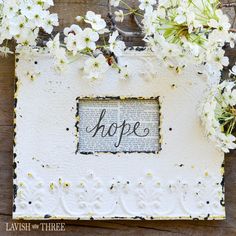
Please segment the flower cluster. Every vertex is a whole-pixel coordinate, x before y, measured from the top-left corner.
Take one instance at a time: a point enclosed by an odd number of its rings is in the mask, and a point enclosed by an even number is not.
[[[74,24],[64,29],[64,44],[60,44],[60,36],[59,34],[52,40],[47,43],[48,48],[55,58],[55,65],[58,70],[63,70],[68,62],[72,59],[79,57],[83,54],[87,58],[82,68],[84,72],[85,77],[91,79],[97,79],[101,77],[110,67],[110,66],[117,69],[124,80],[128,76],[123,76],[124,74],[116,59],[117,56],[121,56],[125,48],[125,43],[119,39],[119,35],[118,31],[110,32],[107,28],[105,20],[99,15],[89,10],[85,16],[85,17],[80,16],[76,17],[77,21],[83,21],[89,25],[83,29],[78,24]]]
[[[236,63],[232,68],[229,73],[229,76],[232,76],[235,80],[236,78]]]
[[[201,64],[206,63],[207,70],[211,73],[222,70],[223,66],[227,66],[229,62],[228,58],[224,55],[225,51],[221,48],[228,42],[232,48],[234,46],[236,35],[229,32],[231,26],[227,17],[219,7],[220,2],[217,0],[205,0],[207,1],[197,0],[193,1],[187,0],[177,0],[173,1],[169,0],[160,0],[157,9],[148,7],[146,9],[143,22],[146,35],[146,41],[157,51],[161,51],[163,60],[171,67],[176,67],[176,63],[181,62],[180,67],[187,64],[185,59],[190,53],[193,57],[195,62]]]
[[[227,43],[233,48],[235,44],[236,34],[229,32],[231,26],[228,17],[219,9],[220,1],[216,0],[159,0],[157,5],[157,0],[139,0],[140,4],[139,6],[140,12],[127,6],[129,13],[124,14],[121,10],[115,12],[115,20],[120,21],[124,20],[124,15],[133,14],[139,16],[144,10],[142,24],[145,35],[144,40],[156,53],[157,57],[161,58],[168,67],[174,69],[178,72],[187,65],[190,58],[196,64],[206,64],[207,73],[218,74],[223,68],[223,66],[227,66],[229,62],[222,47]],[[120,1],[111,1],[111,5],[116,6],[120,4],[127,5],[127,3]]]
[[[52,32],[54,26],[58,26],[58,19],[57,14],[50,14],[49,7],[53,5],[53,0],[0,0],[0,53],[6,54],[10,52],[8,45],[8,41],[14,39],[18,45],[29,46],[35,46],[37,43],[37,39],[39,34],[39,30],[42,29],[49,34]]]
[[[224,81],[218,85],[214,86],[211,90],[204,103],[201,108],[201,119],[206,131],[207,136],[214,142],[215,142],[218,148],[227,153],[231,149],[235,149],[236,147],[235,140],[236,142],[236,137],[231,133],[236,130],[234,130],[236,122],[236,87],[234,82]]]

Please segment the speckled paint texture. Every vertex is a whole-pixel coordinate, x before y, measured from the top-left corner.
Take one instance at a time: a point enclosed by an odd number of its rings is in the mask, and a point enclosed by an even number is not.
[[[81,58],[69,65],[67,70],[62,74],[56,73],[53,68],[53,60],[46,51],[39,49],[27,54],[22,54],[17,58],[16,75],[15,113],[14,166],[14,219],[69,219],[73,220],[120,219],[140,220],[169,219],[183,219],[202,220],[225,219],[223,168],[224,155],[205,137],[198,114],[198,108],[202,98],[206,92],[209,79],[206,74],[199,73],[200,68],[190,64],[182,73],[178,73],[165,67],[147,50],[127,50],[124,56],[119,59],[120,63],[128,66],[132,76],[129,80],[123,81],[119,79],[119,75],[111,70],[106,73],[101,80],[92,82],[83,78],[81,70],[85,58]],[[159,97],[161,119],[160,126],[161,144],[162,150],[157,153],[100,153],[84,155],[75,152],[78,142],[78,131],[75,124],[80,121],[77,115],[77,97],[94,97],[129,97],[146,98]]]

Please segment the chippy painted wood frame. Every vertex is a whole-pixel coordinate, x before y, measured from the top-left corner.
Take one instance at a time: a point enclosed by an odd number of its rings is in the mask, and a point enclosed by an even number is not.
[[[100,216],[91,214],[87,215],[78,216],[77,214],[73,215],[63,214],[64,215],[52,214],[47,214],[42,215],[26,214],[22,215],[17,213],[16,201],[18,197],[19,193],[19,188],[21,187],[21,183],[18,182],[18,177],[17,172],[19,163],[17,154],[14,149],[14,171],[15,169],[14,178],[14,195],[13,218],[16,219],[47,219],[58,219],[81,220],[95,220],[113,219],[144,220],[173,220],[177,219],[186,220],[192,219],[193,220],[199,219],[200,220],[220,220],[226,218],[222,211],[222,215],[216,215],[208,213],[204,215],[198,215],[189,213],[189,215],[167,216],[163,216],[151,214],[145,215],[139,214],[127,216],[123,216],[118,214],[114,216]],[[140,57],[141,54],[144,60],[144,61],[152,55],[144,49],[137,48],[137,51],[133,51],[134,48],[128,50],[126,56],[130,57],[131,56]],[[221,193],[223,194],[220,200],[220,205],[224,208],[224,162],[219,170],[221,177],[216,184],[222,189]],[[16,135],[16,129],[17,125],[16,120],[17,112],[18,104],[17,106],[19,87],[20,84],[17,78],[16,83],[15,104],[14,135]],[[29,63],[38,65],[34,60],[35,56],[43,55],[46,53],[44,49],[37,49],[28,59]],[[70,187],[70,183],[65,182],[63,183],[60,177],[57,186],[65,188]],[[154,176],[152,172],[147,172],[145,178],[147,178],[154,183]],[[117,188],[117,185],[119,185],[122,183],[118,181],[110,186],[110,192]],[[25,174],[27,178],[36,181],[34,174],[29,172]],[[180,80],[179,80],[171,84],[170,85],[172,89],[176,89]],[[50,183],[50,189],[53,190],[55,189],[55,183]],[[87,176],[92,179],[96,178],[93,173],[92,173]],[[181,163],[177,166],[182,169],[186,165]],[[209,179],[209,174],[206,170],[204,176]],[[172,187],[176,188],[178,186],[172,184],[168,187],[172,188]],[[201,77],[204,75],[198,73],[197,77]],[[198,183],[199,187],[202,184],[200,180]],[[16,142],[14,138],[14,146],[15,148]],[[127,186],[130,184],[127,180],[126,184]],[[163,101],[161,96],[161,106]],[[211,204],[207,200],[207,204]],[[16,60],[18,64],[18,59],[16,59]],[[161,118],[161,123],[163,120]],[[178,199],[176,194],[176,199]],[[189,83],[192,84],[192,82]]]

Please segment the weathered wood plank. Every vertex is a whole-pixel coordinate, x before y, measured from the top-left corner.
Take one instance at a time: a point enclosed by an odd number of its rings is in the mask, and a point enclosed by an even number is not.
[[[13,154],[10,152],[2,152],[1,150],[0,155],[0,202],[0,215],[11,215],[12,211],[12,198],[13,200],[12,193],[12,188],[13,190],[12,184],[13,180],[12,176],[13,170],[12,165],[13,167]]]
[[[13,84],[11,87],[2,85],[0,85],[0,92],[1,96],[0,103],[0,114],[1,112],[0,119],[0,126],[9,126],[13,124],[13,100],[14,102],[13,95],[14,95],[13,88]]]
[[[0,151],[3,152],[11,152],[13,148],[13,126],[0,126]]]
[[[0,57],[0,66],[1,64],[0,71],[0,83],[7,82],[5,81],[10,81],[9,79],[13,78],[14,76],[14,70],[12,70],[12,66],[14,66],[14,56],[12,55],[10,55],[6,57]]]
[[[0,58],[0,92],[1,96],[0,103],[0,126],[5,125],[12,125],[13,111],[13,104],[14,78],[14,56],[10,56],[6,58]]]

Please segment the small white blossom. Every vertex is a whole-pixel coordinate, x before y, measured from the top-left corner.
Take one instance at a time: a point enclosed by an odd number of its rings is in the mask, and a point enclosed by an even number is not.
[[[58,19],[58,15],[56,14],[50,14],[48,13],[45,17],[43,22],[43,26],[42,26],[46,33],[50,34],[53,30],[54,25],[55,26],[58,26],[59,24]]]
[[[219,50],[221,51],[212,52],[214,53],[209,54],[209,63],[214,67],[219,70],[222,70],[223,68],[223,66],[228,66],[229,64],[229,58],[224,55],[225,54],[224,50]]]
[[[120,11],[116,11],[114,12],[115,16],[115,21],[118,22],[123,22],[124,20],[124,14],[122,10],[118,10]]]
[[[116,7],[119,6],[121,0],[110,0],[111,7],[112,6]]]
[[[96,48],[96,43],[99,39],[99,34],[91,29],[92,28],[85,28],[78,36],[78,49],[81,50],[88,48],[88,49],[95,50]]]
[[[13,0],[6,0],[8,1],[4,1],[3,4],[3,12],[6,17],[7,15],[7,18],[11,18],[14,17],[19,10],[19,3],[17,1]]]
[[[66,27],[64,30],[64,35],[66,36],[64,40],[66,45],[67,50],[73,53],[73,55],[76,55],[80,49],[79,44],[79,38],[81,33],[83,32],[80,26],[74,24],[69,27]]]
[[[231,74],[235,76],[236,76],[236,64],[235,64],[230,71],[230,75]]]
[[[70,34],[72,34],[77,35],[81,33],[82,31],[81,27],[78,25],[73,24],[69,27],[66,27],[64,30],[64,35],[67,36]]]
[[[111,34],[113,35],[110,35],[109,42],[108,40],[110,46],[109,48],[111,52],[112,52],[117,56],[121,56],[123,54],[125,47],[126,47],[124,42],[119,40],[117,40],[117,38],[119,35],[118,31],[116,31]]]
[[[226,103],[232,106],[234,106],[236,103],[236,90],[230,91],[232,90],[226,90],[223,94],[224,100],[225,98]]]
[[[78,36],[71,33],[72,34],[70,34],[65,38],[65,42],[67,50],[71,51],[74,54],[72,55],[76,55],[79,50],[79,43]]]
[[[76,16],[75,20],[79,23],[80,22],[84,19],[83,18],[82,16]]]
[[[156,0],[139,0],[140,3],[139,8],[142,10],[152,9],[153,5],[157,4],[156,3]]]
[[[95,58],[90,58],[85,61],[84,70],[85,73],[87,78],[92,79],[97,79],[101,77],[101,75],[105,73],[109,68],[109,66],[105,57],[101,54]]]
[[[56,70],[56,71],[60,71],[60,72],[64,70],[69,61],[68,60],[67,55],[66,57],[66,52],[64,48],[60,47],[60,35],[59,33],[53,38],[55,39],[50,40],[47,44],[47,48],[48,48],[51,55],[53,55],[54,59],[54,66]]]
[[[106,24],[105,20],[100,17],[102,16],[94,13],[95,12],[89,11],[88,11],[85,17],[85,22],[91,24],[92,28],[96,31],[100,31],[105,29],[106,25]]]
[[[219,31],[228,31],[230,29],[231,25],[229,22],[229,20],[227,16],[223,14],[222,10],[218,9],[218,11],[217,9],[215,13],[217,18],[218,19],[210,19],[209,23],[207,24],[210,26],[218,30]]]
[[[65,49],[61,48],[57,51],[57,53],[55,57],[54,68],[55,66],[56,71],[61,72],[65,70],[69,62],[68,58],[67,58]]]
[[[55,52],[60,48],[60,35],[59,33],[54,37],[55,38],[47,42],[47,46],[50,51],[54,53]]]
[[[230,43],[230,47],[233,48],[235,47],[236,39],[236,33],[234,33],[230,32],[229,35],[228,43],[229,42]]]

